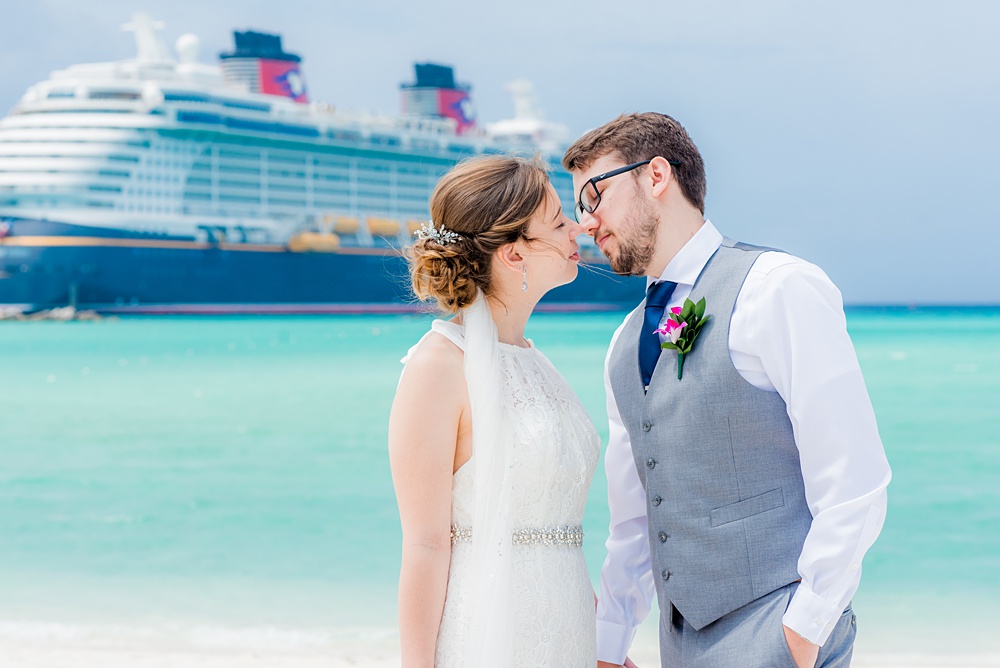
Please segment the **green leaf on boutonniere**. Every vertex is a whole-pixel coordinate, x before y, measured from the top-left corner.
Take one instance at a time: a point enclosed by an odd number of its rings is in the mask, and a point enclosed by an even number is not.
[[[655,331],[665,336],[669,339],[661,344],[661,348],[674,350],[678,351],[678,380],[682,378],[684,356],[692,351],[695,342],[704,324],[710,320],[711,316],[705,316],[706,302],[704,296],[696,303],[686,298],[683,307],[674,307],[670,309],[670,315],[664,325]]]

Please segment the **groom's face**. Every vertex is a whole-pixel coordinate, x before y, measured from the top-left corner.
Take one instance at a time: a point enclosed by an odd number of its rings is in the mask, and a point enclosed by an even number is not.
[[[620,275],[645,275],[655,248],[659,217],[654,207],[646,199],[637,177],[642,178],[644,167],[599,181],[593,184],[587,183],[594,177],[625,166],[624,162],[616,155],[607,155],[600,158],[583,171],[573,171],[574,194],[579,201],[582,188],[595,189],[599,195],[599,201],[593,212],[579,211],[579,221],[584,232],[592,237],[604,255],[609,259],[612,269]],[[593,200],[593,194],[587,193],[588,197]]]

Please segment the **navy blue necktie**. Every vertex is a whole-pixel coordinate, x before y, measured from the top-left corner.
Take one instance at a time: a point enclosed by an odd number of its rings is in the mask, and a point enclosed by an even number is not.
[[[663,281],[649,286],[647,293],[643,326],[640,335],[638,352],[640,369],[644,389],[648,387],[661,351],[661,346],[659,337],[655,332],[659,325],[668,302],[677,284],[669,281]]]

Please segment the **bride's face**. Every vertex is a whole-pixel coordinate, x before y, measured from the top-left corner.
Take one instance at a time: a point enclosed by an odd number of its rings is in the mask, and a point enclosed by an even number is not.
[[[560,201],[553,186],[549,183],[547,196],[541,207],[534,214],[528,225],[528,235],[533,241],[519,241],[520,250],[527,273],[527,283],[531,291],[538,289],[545,291],[570,282],[576,278],[580,259],[578,243],[574,240],[583,231],[580,225],[563,213]]]

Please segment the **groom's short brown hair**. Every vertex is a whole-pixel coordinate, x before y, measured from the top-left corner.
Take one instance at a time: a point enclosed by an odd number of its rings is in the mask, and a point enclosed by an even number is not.
[[[705,209],[704,203],[707,186],[703,160],[697,148],[684,128],[674,119],[668,115],[652,112],[624,114],[597,129],[589,131],[570,146],[563,157],[562,164],[569,171],[585,169],[605,155],[614,154],[627,164],[638,162],[659,156],[680,162],[680,166],[673,166],[674,175],[686,199],[703,213]]]

